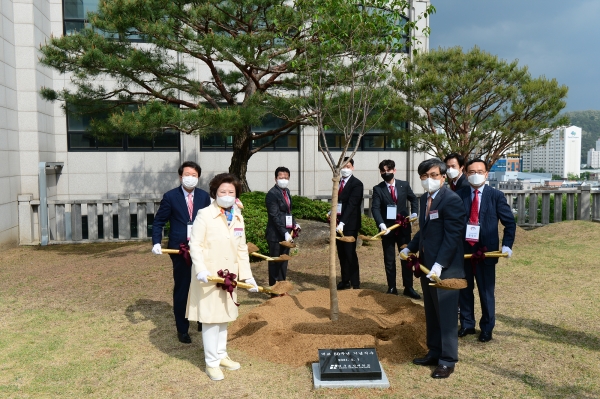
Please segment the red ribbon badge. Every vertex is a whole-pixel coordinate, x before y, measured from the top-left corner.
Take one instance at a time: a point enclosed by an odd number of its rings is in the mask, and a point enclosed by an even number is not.
[[[474,275],[475,273],[477,264],[481,263],[486,257],[485,252],[487,252],[487,248],[484,246],[479,248],[478,247],[477,251],[472,254],[471,258],[471,262],[473,273]]]
[[[233,300],[232,294],[237,285],[236,279],[237,275],[233,273],[229,273],[228,269],[223,270],[219,270],[217,273],[218,276],[224,279],[224,283],[217,283],[217,287],[220,287],[224,290],[230,293],[230,297],[236,306],[241,306]]]
[[[421,265],[420,260],[417,256],[413,254],[414,255],[409,255],[407,259],[407,267],[411,269],[412,269],[414,276],[418,278],[421,274],[420,263]]]
[[[192,260],[189,251],[189,245],[182,243],[180,243],[179,248],[179,253],[184,259],[188,267],[192,265]]]

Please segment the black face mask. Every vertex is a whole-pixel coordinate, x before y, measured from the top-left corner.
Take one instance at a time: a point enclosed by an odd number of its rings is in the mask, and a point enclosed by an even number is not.
[[[384,173],[382,174],[381,175],[382,179],[387,182],[388,181],[392,180],[394,178],[394,174],[392,173]]]

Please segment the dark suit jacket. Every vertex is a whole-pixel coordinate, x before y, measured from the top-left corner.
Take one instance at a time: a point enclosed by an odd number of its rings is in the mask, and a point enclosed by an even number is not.
[[[372,208],[372,213],[378,227],[382,223],[389,227],[395,223],[395,220],[387,219],[387,205],[394,205],[394,201],[388,188],[386,182],[382,181],[381,183],[373,187]],[[395,184],[397,214],[408,216],[412,213],[418,213],[418,200],[416,196],[413,192],[408,182],[396,179]],[[411,213],[408,212],[407,201],[410,201],[410,205]]]
[[[182,185],[165,193],[161,201],[160,206],[154,218],[152,232],[152,240],[153,244],[161,243],[163,227],[169,220],[170,226],[168,248],[179,249],[179,243],[187,243],[187,225],[190,220],[188,209],[184,194],[182,190]],[[194,193],[194,202],[192,222],[199,210],[208,206],[211,202],[208,193],[196,187]]]
[[[459,178],[456,183],[455,189],[453,191],[457,192],[463,188],[468,187],[470,187],[467,177],[465,173],[463,173]],[[452,189],[451,182],[450,180],[448,183],[448,187]]]
[[[487,185],[481,193],[479,211],[479,222],[480,226],[479,245],[472,246],[463,239],[465,252],[469,253],[473,253],[478,247],[485,246],[489,252],[499,250],[499,245],[498,222],[500,221],[504,227],[504,232],[502,241],[502,245],[512,248],[514,242],[516,229],[516,223],[510,207],[507,202],[502,192]],[[464,224],[465,228],[469,218],[472,201],[471,196],[471,189],[469,184],[469,188],[464,188],[457,192],[462,199],[466,215]],[[489,264],[494,264],[498,262],[498,258],[486,258],[485,262]]]
[[[427,192],[420,197],[420,210],[419,221],[420,229],[408,245],[409,250],[415,254],[418,250],[424,265],[429,269],[437,262],[444,267],[443,268],[440,278],[464,278],[464,250],[461,244],[464,240],[465,226],[465,211],[460,197],[446,186],[442,186],[433,200],[429,212],[437,210],[439,216],[435,219],[425,218],[425,214],[427,207]]]
[[[290,205],[289,210],[287,204],[283,196],[282,190],[276,185],[270,189],[265,198],[265,202],[268,214],[268,220],[265,233],[265,237],[267,241],[278,242],[285,240],[285,233],[290,231],[286,227],[285,218],[287,214],[291,214],[292,206],[292,198],[289,189],[286,188],[285,190],[290,201]],[[293,217],[292,223],[294,226],[296,222]]]
[[[339,221],[344,223],[344,227],[343,229],[344,235],[348,235],[348,236],[357,234],[361,226],[361,218],[363,211],[361,207],[364,192],[363,183],[353,175],[348,180],[338,198],[338,203],[342,203],[342,213],[338,217]]]

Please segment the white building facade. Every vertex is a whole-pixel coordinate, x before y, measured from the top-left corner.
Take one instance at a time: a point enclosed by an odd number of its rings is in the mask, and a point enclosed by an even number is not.
[[[49,200],[94,200],[117,199],[124,195],[133,198],[157,198],[178,184],[177,168],[183,161],[197,161],[203,168],[199,186],[206,189],[212,176],[228,170],[232,153],[225,143],[178,133],[160,142],[132,140],[126,137],[112,142],[100,142],[85,133],[86,120],[66,117],[59,103],[50,103],[40,98],[39,91],[44,85],[58,90],[68,84],[68,77],[38,64],[39,47],[53,35],[59,36],[83,26],[86,13],[96,9],[98,0],[2,0],[0,7],[0,245],[19,243],[19,223],[31,224],[30,220],[19,220],[19,205],[45,197]],[[247,177],[251,190],[267,191],[274,183],[274,169],[286,165],[291,171],[290,187],[292,193],[312,197],[331,194],[331,172],[318,148],[318,136],[313,128],[304,128],[280,146],[264,149],[249,160]],[[415,167],[427,156],[403,150],[395,141],[381,135],[374,134],[366,138],[355,158],[355,175],[364,182],[365,193],[381,181],[377,167],[382,159],[392,159],[397,163],[397,178],[408,179],[417,192],[422,192]],[[412,0],[409,18],[415,18],[429,6],[429,0]],[[419,21],[418,46],[425,51],[429,48],[428,38],[420,33],[429,23],[429,18]],[[40,197],[40,164],[45,172],[46,190]],[[21,226],[24,231],[32,226]]]
[[[530,172],[542,171],[565,178],[570,174],[574,174],[579,176],[581,165],[581,142],[582,128],[574,126],[561,127],[554,130],[551,137],[546,144],[535,147],[530,151],[523,153],[523,170]]]
[[[596,143],[596,147],[597,148],[588,150],[587,159],[587,166],[593,168],[600,168],[600,139],[598,139]]]

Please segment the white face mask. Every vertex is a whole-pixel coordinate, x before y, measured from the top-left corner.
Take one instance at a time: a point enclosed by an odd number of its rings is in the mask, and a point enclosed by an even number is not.
[[[278,179],[277,182],[278,187],[281,187],[279,188],[284,189],[288,187],[289,181],[290,180],[284,179]]]
[[[344,178],[346,178],[352,175],[352,170],[347,168],[343,168],[342,170],[341,168],[341,176]]]
[[[193,176],[183,176],[182,179],[182,184],[185,188],[190,189],[195,188],[198,183],[198,178]]]
[[[478,174],[468,175],[468,180],[471,185],[475,187],[478,187],[485,183],[486,179],[486,176],[484,175]]]
[[[448,168],[446,173],[449,178],[451,179],[455,179],[459,174],[459,170],[452,168]]]
[[[440,180],[429,178],[420,181],[422,186],[427,192],[432,193],[436,191],[440,188],[441,183]]]
[[[216,196],[216,201],[219,206],[223,208],[229,208],[233,206],[236,198],[232,196]]]

